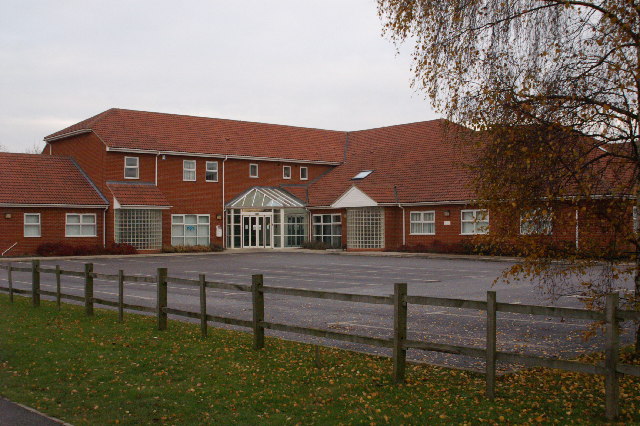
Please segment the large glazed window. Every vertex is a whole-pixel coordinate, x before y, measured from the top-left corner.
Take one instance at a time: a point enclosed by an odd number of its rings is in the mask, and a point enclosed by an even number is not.
[[[384,248],[384,210],[381,208],[358,208],[347,210],[347,242],[348,248],[361,249],[375,249]]]
[[[306,236],[306,214],[291,214],[287,213],[285,216],[285,247],[300,247],[304,243]]]
[[[161,210],[149,209],[117,209],[115,212],[115,242],[120,243],[129,244],[140,250],[160,249],[162,245],[162,214]]]
[[[209,215],[202,215],[188,214],[186,215],[172,215],[172,232],[171,245],[176,246],[210,245],[210,219]]]
[[[316,241],[320,241],[334,248],[342,248],[342,223],[340,214],[321,214],[319,215],[313,215],[313,222],[314,238]]]

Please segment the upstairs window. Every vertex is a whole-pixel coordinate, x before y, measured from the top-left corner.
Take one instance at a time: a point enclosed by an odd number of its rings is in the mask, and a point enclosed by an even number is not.
[[[308,167],[301,167],[300,170],[300,180],[308,180]]]
[[[427,211],[423,212],[410,212],[410,235],[435,235],[435,211]]]
[[[66,237],[94,237],[97,235],[96,230],[96,214],[66,214]]]
[[[489,229],[489,214],[487,210],[476,210],[461,210],[461,234],[466,235],[487,234]]]
[[[125,157],[124,170],[124,179],[139,179],[139,157]]]
[[[365,170],[360,172],[351,179],[354,180],[361,180],[369,176],[373,171],[374,170]]]
[[[196,181],[196,161],[194,160],[184,160],[183,163],[183,181]]]
[[[286,179],[291,179],[291,166],[283,166],[283,178]]]
[[[249,165],[249,177],[252,178],[258,178],[258,164],[253,164],[253,163]]]
[[[553,215],[550,210],[538,208],[522,214],[520,218],[520,235],[551,235],[553,226]]]
[[[218,182],[218,162],[216,161],[207,161],[206,163],[206,167],[205,180],[208,182]]]
[[[41,237],[41,218],[39,213],[24,213],[24,237]]]

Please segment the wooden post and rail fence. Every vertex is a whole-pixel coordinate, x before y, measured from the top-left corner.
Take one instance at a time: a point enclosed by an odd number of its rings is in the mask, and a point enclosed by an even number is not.
[[[41,267],[39,260],[34,260],[30,267],[20,267],[10,264],[0,264],[0,268],[7,271],[8,287],[0,286],[0,291],[8,292],[11,303],[16,293],[31,297],[33,307],[40,306],[40,296],[54,297],[59,307],[61,299],[84,303],[86,316],[94,316],[94,304],[117,308],[119,322],[124,321],[124,310],[154,313],[157,317],[157,330],[167,330],[169,315],[199,319],[202,336],[206,337],[209,321],[252,329],[255,350],[263,349],[265,342],[265,329],[337,340],[391,349],[393,354],[393,383],[404,383],[407,349],[416,349],[469,356],[485,360],[486,396],[491,399],[495,398],[496,362],[508,362],[529,366],[537,366],[595,375],[605,376],[606,418],[613,419],[619,415],[619,377],[626,374],[640,378],[640,366],[619,363],[619,323],[623,321],[640,321],[640,312],[618,309],[618,293],[607,295],[605,312],[571,308],[503,303],[497,302],[495,291],[488,291],[486,301],[407,295],[407,283],[395,283],[393,295],[385,296],[354,294],[272,286],[265,286],[263,275],[253,275],[251,285],[233,284],[207,280],[203,273],[196,280],[169,276],[166,268],[158,268],[156,276],[126,275],[120,269],[116,275],[93,272],[93,264],[86,263],[83,272]],[[605,322],[605,364],[589,364],[576,361],[501,351],[497,351],[497,312],[598,321]],[[393,305],[393,335],[387,339],[286,324],[265,320],[265,294],[270,294],[358,303]],[[411,340],[407,336],[408,304],[486,311],[486,344],[484,348]],[[248,320],[213,315],[206,313],[207,288],[251,293],[252,319]],[[199,288],[199,312],[194,312],[168,307],[168,288],[170,284],[190,285]],[[156,308],[124,302],[124,282],[155,283],[157,287]],[[94,279],[118,282],[118,301],[94,297]],[[61,276],[84,278],[84,296],[61,293]],[[14,288],[14,272],[31,273],[31,290]],[[42,290],[41,285],[41,274],[55,274],[55,291]]]

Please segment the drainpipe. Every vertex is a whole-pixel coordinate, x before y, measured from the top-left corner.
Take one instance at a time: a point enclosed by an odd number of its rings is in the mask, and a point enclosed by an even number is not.
[[[225,176],[225,163],[228,159],[228,155],[226,155],[222,162],[222,221],[223,219],[222,231],[223,247],[227,248],[226,237],[226,230],[227,232],[226,223],[225,199],[225,185],[226,181]]]
[[[575,219],[576,223],[575,228],[575,246],[576,250],[579,250],[579,209],[576,209],[575,212]]]
[[[160,154],[160,152],[158,151],[155,157],[155,185],[157,188],[158,184],[158,158]]]
[[[404,207],[399,203],[398,193],[397,186],[394,185],[394,193],[398,207],[402,210],[402,242],[403,246],[406,245],[406,226],[405,211]]]
[[[106,247],[106,212],[108,208],[109,207],[105,207],[105,208],[103,211],[103,247]]]

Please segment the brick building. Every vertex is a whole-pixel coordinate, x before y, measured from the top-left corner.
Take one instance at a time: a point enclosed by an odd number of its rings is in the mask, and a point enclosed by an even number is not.
[[[489,213],[474,207],[470,173],[464,164],[473,159],[472,132],[444,120],[437,120],[351,132],[346,132],[118,109],[111,109],[46,137],[47,145],[42,155],[28,156],[44,162],[49,157],[74,167],[83,177],[87,188],[93,188],[96,199],[65,203],[65,208],[90,209],[96,217],[96,235],[91,237],[105,244],[128,243],[140,250],[156,251],[167,245],[220,245],[228,248],[255,247],[273,248],[298,247],[307,240],[319,240],[333,246],[356,250],[395,249],[403,245],[446,243],[460,243],[474,234],[486,232],[489,224]],[[33,250],[39,242],[72,238],[64,233],[62,215],[49,222],[41,222],[42,234],[27,238],[27,224],[17,219],[9,228],[7,220],[1,223],[0,253],[16,241],[21,248],[9,254]],[[55,203],[59,192],[34,185],[42,177],[17,173],[12,177],[34,192],[49,192],[48,203]],[[49,209],[49,204],[22,204],[0,197],[0,208],[10,214],[9,208]],[[60,172],[43,165],[49,175]],[[32,211],[49,217],[49,210]],[[51,181],[67,180],[57,175]],[[67,188],[72,194],[80,189]]]

